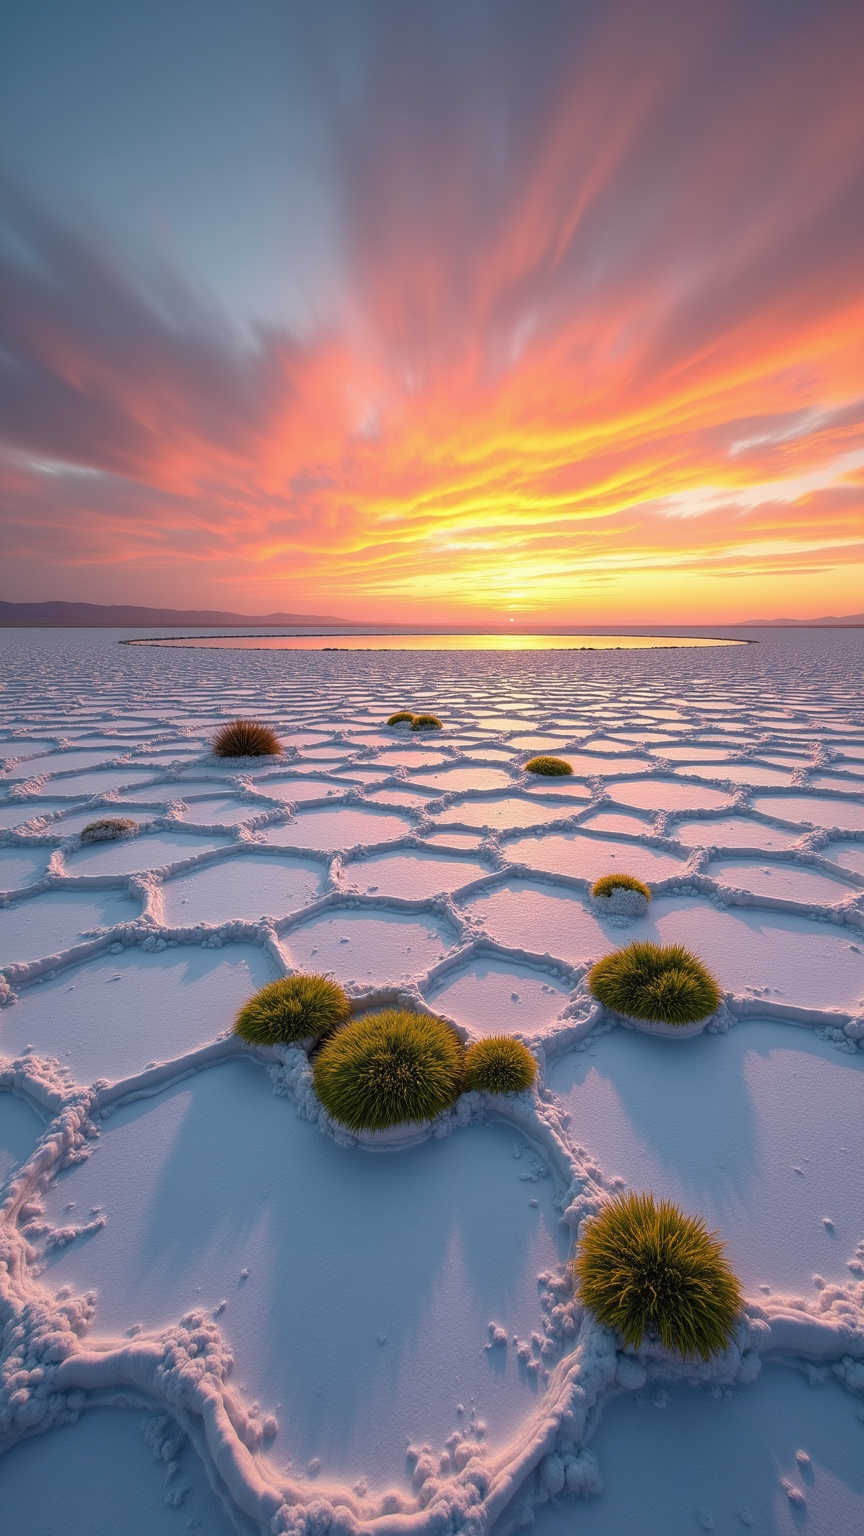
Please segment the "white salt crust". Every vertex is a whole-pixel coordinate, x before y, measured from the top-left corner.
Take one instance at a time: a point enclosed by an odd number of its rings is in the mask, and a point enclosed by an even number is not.
[[[429,1010],[473,967],[547,978],[545,998],[562,1001],[541,1020],[509,1024],[534,1050],[540,1070],[534,1091],[503,1100],[470,1093],[419,1135],[443,1136],[491,1117],[509,1123],[541,1150],[560,1188],[558,1203],[570,1236],[623,1182],[604,1173],[572,1137],[545,1074],[553,1061],[618,1022],[591,999],[584,980],[591,961],[656,920],[666,940],[689,912],[745,917],[813,940],[823,960],[815,984],[789,974],[781,1002],[763,980],[734,987],[719,969],[724,1001],[704,1027],[710,1036],[750,1018],[814,1027],[847,1054],[864,1048],[864,964],[857,997],[854,980],[864,943],[864,874],[829,856],[864,839],[864,793],[843,748],[860,750],[863,717],[854,637],[820,636],[727,651],[478,658],[367,658],[118,652],[108,636],[39,637],[38,660],[16,636],[6,636],[0,849],[46,851],[46,872],[2,893],[9,915],[43,912],[47,896],[133,903],[138,915],[75,934],[55,951],[13,955],[0,973],[0,1003],[112,954],[256,945],[268,974],[286,974],[294,934],[340,917],[366,921],[370,949],[396,919],[440,936],[440,956],[373,985],[354,979],[355,1007],[401,1004]],[[46,1253],[100,1230],[102,1213],[60,1229],[43,1220],[43,1197],[57,1174],[90,1156],[103,1115],[240,1053],[260,1063],[281,1095],[354,1156],[367,1150],[325,1115],[301,1047],[256,1052],[228,1034],[113,1081],[82,1082],[35,1046],[0,1064],[0,1088],[16,1093],[49,1122],[31,1157],[11,1172],[0,1202],[0,1450],[96,1406],[146,1407],[187,1434],[238,1531],[268,1533],[478,1533],[523,1523],[550,1498],[600,1491],[600,1471],[589,1444],[604,1404],[649,1382],[750,1383],[768,1359],[837,1379],[851,1392],[864,1393],[864,1243],[850,1260],[851,1279],[808,1296],[748,1298],[731,1348],[708,1364],[677,1360],[649,1342],[634,1353],[582,1311],[564,1275],[543,1276],[549,1297],[537,1403],[509,1443],[491,1446],[467,1429],[434,1458],[426,1445],[414,1454],[413,1492],[383,1492],[284,1473],[266,1453],[276,1421],[246,1405],[229,1384],[232,1361],[215,1318],[193,1309],[172,1326],[119,1339],[93,1332],[96,1295],[49,1294],[39,1277]],[[650,918],[596,911],[587,873],[544,872],[508,858],[508,843],[576,832],[618,854],[609,872],[626,871],[621,848],[654,849],[680,861],[680,870],[653,881]],[[278,879],[269,914],[214,923],[166,923],[163,886],[216,867],[246,871],[243,883],[295,853],[305,870],[320,867],[322,895],[303,907],[280,908]],[[499,937],[481,905],[527,884],[591,919],[597,948],[541,949],[529,900],[522,932]],[[320,746],[291,745],[275,765],[217,762],[206,745],[217,720],[255,711],[289,736],[308,726]],[[132,873],[83,873],[79,832],[87,819],[128,811],[139,824],[135,851],[152,837],[153,863]],[[711,860],[740,858],[819,873],[836,899],[819,903],[730,885],[711,874]],[[443,891],[417,898],[369,890],[367,860],[435,848],[448,870]],[[381,724],[397,696],[437,710],[447,724],[435,741],[436,773]],[[563,792],[527,783],[520,741],[579,754],[576,783]],[[734,767],[795,749],[790,791],[755,789]],[[368,787],[404,789],[415,782],[425,798],[388,811],[369,810]],[[718,845],[711,828],[739,820],[766,831],[766,844]],[[160,832],[200,837],[201,852],[160,859]],[[321,779],[321,796],[292,813],[291,773]],[[455,885],[453,867],[473,832],[471,855],[487,872]],[[692,776],[677,749],[718,745],[718,764],[697,758]],[[472,774],[450,791],[445,767]],[[453,1021],[467,1039],[479,1032],[454,1011]],[[794,837],[788,848],[771,845],[771,829]],[[629,760],[619,776],[608,760],[616,750]],[[676,840],[676,820],[688,822],[688,843]],[[633,779],[633,753],[645,762],[645,774]],[[704,842],[693,843],[695,822],[705,821]],[[830,977],[846,965],[837,993]]]

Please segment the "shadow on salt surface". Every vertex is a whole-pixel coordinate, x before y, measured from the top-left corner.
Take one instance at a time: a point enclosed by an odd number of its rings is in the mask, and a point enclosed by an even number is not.
[[[455,890],[469,882],[490,872],[488,867],[470,858],[458,859],[419,850],[413,850],[402,854],[386,854],[349,862],[344,867],[345,879],[348,885],[361,891],[389,896],[425,899],[442,892]]]
[[[644,880],[661,880],[677,874],[682,868],[682,857],[649,846],[585,837],[575,833],[552,833],[545,836],[530,836],[509,841],[504,845],[505,858],[551,872],[582,877],[592,882],[604,874],[626,872]]]
[[[177,787],[173,798],[184,802],[187,809],[181,813],[184,821],[204,826],[215,825],[235,825],[259,816],[263,813],[272,812],[274,808],[265,801],[249,801],[220,797],[198,800],[185,800],[181,788]]]
[[[682,765],[675,769],[676,773],[684,775],[689,774],[707,779],[727,779],[736,784],[751,785],[789,785],[794,763],[784,769],[751,763],[726,761],[706,763],[689,767]]]
[[[453,823],[489,829],[495,831],[504,828],[539,825],[571,814],[579,808],[562,795],[557,804],[552,801],[541,805],[521,796],[509,796],[505,798],[493,798],[476,801],[462,801],[450,806],[434,818],[436,825],[440,827]],[[586,805],[588,803],[587,792],[583,790]]]
[[[798,832],[775,828],[745,817],[731,817],[720,819],[715,818],[676,821],[670,829],[670,835],[690,847],[753,847],[767,850],[784,849],[792,846],[801,837]]]
[[[859,841],[830,843],[820,850],[823,856],[832,861],[859,874],[864,876],[864,840]]]
[[[9,891],[21,888],[31,884],[40,879],[45,873],[50,850],[44,847],[39,847],[31,850],[20,848],[0,849],[0,891]]]
[[[285,803],[300,802],[313,799],[322,799],[330,790],[341,793],[350,786],[346,784],[334,784],[330,781],[319,778],[308,777],[291,780],[260,780],[257,785],[259,793],[271,799]]]
[[[220,924],[231,919],[254,920],[263,916],[283,917],[317,899],[326,884],[327,866],[323,861],[286,857],[281,859],[270,856],[239,855],[193,872],[167,880],[162,887],[166,925],[186,926],[201,923]]]
[[[416,782],[423,786],[434,788],[443,793],[467,791],[478,789],[484,790],[506,788],[512,784],[512,776],[500,768],[459,765],[436,772],[423,772],[416,777]]]
[[[409,818],[389,811],[377,811],[350,805],[333,808],[298,812],[296,819],[290,823],[266,829],[265,836],[268,843],[281,846],[297,846],[337,851],[361,844],[371,845],[399,839],[412,829],[413,823]]]
[[[755,796],[752,801],[754,808],[762,812],[787,821],[808,822],[817,827],[848,829],[852,831],[864,830],[864,801],[805,794],[791,794],[776,796]]]
[[[710,809],[730,806],[730,797],[726,792],[710,787],[645,777],[641,780],[616,782],[608,786],[608,791],[615,801],[650,810],[677,810]]]
[[[503,1033],[535,1034],[549,1029],[567,1001],[568,987],[551,974],[527,965],[494,960],[477,959],[469,967],[451,974],[444,982],[432,988],[425,999],[431,1007],[439,1010],[476,1034],[484,1035]]]
[[[205,1536],[236,1536],[236,1528],[209,1485],[205,1468],[188,1442],[180,1453],[178,1470],[167,1482],[165,1461],[157,1462],[143,1435],[146,1416],[138,1412],[100,1408],[88,1412],[75,1422],[16,1445],[0,1462],[0,1502],[13,1536],[112,1536],[176,1536],[193,1529]],[[182,1487],[187,1490],[180,1508],[166,1507],[166,1495]]]
[[[505,885],[471,899],[466,909],[481,921],[489,934],[507,947],[528,948],[534,953],[548,954],[571,963],[601,954],[613,946],[603,926],[575,893],[556,891],[548,885],[513,879]],[[617,929],[612,939],[621,941]]]
[[[864,954],[850,946],[860,938],[860,931],[810,920],[783,912],[777,913],[744,908],[720,909],[689,898],[656,897],[647,915],[634,922],[622,936],[624,942],[646,939],[666,944],[680,942],[691,948],[716,975],[722,989],[739,993],[759,991],[771,1000],[814,1008],[857,1010],[864,995]]]
[[[649,1188],[705,1216],[710,1228],[719,1228],[747,1294],[756,1295],[758,1285],[818,1299],[812,1275],[847,1284],[851,1278],[846,1266],[864,1232],[864,1188],[860,1176],[864,1152],[864,1122],[860,1110],[864,1081],[864,1056],[842,1053],[810,1031],[768,1021],[744,1022],[723,1035],[703,1035],[685,1042],[665,1041],[620,1028],[598,1039],[588,1052],[570,1052],[551,1068],[548,1085],[572,1115],[572,1133],[609,1175],[621,1175],[633,1189]]]
[[[320,1459],[324,1478],[346,1481],[365,1473],[376,1486],[406,1482],[406,1437],[440,1446],[459,1423],[455,1405],[475,1402],[493,1443],[512,1432],[536,1401],[537,1391],[509,1344],[485,1352],[490,1318],[524,1339],[542,1326],[536,1274],[561,1262],[567,1250],[552,1202],[552,1181],[512,1153],[524,1138],[499,1124],[474,1127],[392,1157],[376,1157],[337,1146],[274,1094],[264,1071],[245,1060],[208,1069],[156,1098],[120,1108],[103,1130],[99,1152],[70,1176],[62,1175],[48,1197],[50,1216],[68,1222],[63,1208],[73,1198],[81,1211],[104,1205],[109,1224],[89,1242],[71,1246],[50,1263],[48,1284],[98,1289],[96,1332],[122,1332],[136,1321],[153,1328],[176,1320],[191,1304],[207,1308],[227,1302],[218,1320],[237,1362],[232,1383],[280,1418],[273,1461]]]
[[[141,802],[149,804],[167,804],[174,801],[186,800],[191,806],[198,803],[194,797],[198,796],[210,800],[224,798],[226,787],[218,778],[204,779],[185,779],[181,777],[172,779],[168,782],[151,784],[140,790],[135,787],[128,789],[121,798],[121,804]]]
[[[49,981],[21,989],[17,1004],[0,1011],[0,1053],[13,1059],[30,1044],[40,1056],[56,1056],[78,1083],[88,1084],[101,1077],[120,1079],[144,1069],[153,1060],[171,1059],[210,1041],[231,1027],[236,1013],[250,995],[275,977],[263,951],[252,945],[232,944],[219,951],[184,946],[147,956],[135,949],[116,955],[102,955]]]
[[[829,904],[844,900],[854,894],[854,888],[830,876],[798,863],[764,864],[756,860],[725,860],[717,858],[711,860],[707,872],[709,876],[726,885],[747,890],[757,895],[782,897],[804,903]]]
[[[52,800],[17,799],[0,803],[0,829],[13,829],[24,825],[37,818],[70,809],[68,802]],[[61,822],[51,822],[52,833],[56,828],[69,826],[65,819]],[[87,811],[88,818],[93,820],[93,811]]]
[[[26,1161],[33,1151],[45,1125],[31,1105],[5,1089],[0,1094],[0,1189],[2,1189],[10,1173]],[[0,1052],[2,1052],[2,1030],[0,1030]]]
[[[448,927],[427,916],[407,916],[380,908],[373,917],[354,908],[310,919],[282,937],[281,946],[293,966],[314,972],[333,973],[341,982],[355,981],[364,986],[423,975],[451,946],[455,938]]]
[[[66,856],[66,870],[69,875],[126,874],[159,869],[178,861],[229,845],[229,838],[211,837],[180,831],[176,832],[163,830],[116,842],[105,842],[85,845]]]
[[[71,769],[85,769],[104,763],[108,760],[122,756],[128,749],[128,744],[117,740],[94,748],[74,747],[65,749],[48,747],[45,752],[27,763],[27,771],[34,773],[65,771]],[[20,772],[20,767],[13,774]]]
[[[140,904],[124,893],[108,890],[91,892],[53,891],[17,901],[0,910],[0,966],[50,956],[81,942],[83,933],[96,927],[134,921],[140,914]]]
[[[407,788],[401,786],[397,788],[369,789],[365,798],[367,805],[388,807],[417,809],[435,797],[435,792],[424,788]]]
[[[448,762],[449,758],[443,753],[412,745],[410,739],[402,746],[394,747],[379,754],[374,761],[391,771],[398,766],[405,766],[410,768],[439,766]]]
[[[132,764],[125,764],[118,767],[77,773],[51,781],[50,788],[59,795],[74,795],[91,796],[116,790],[136,788],[154,776],[153,768],[140,768]],[[56,764],[50,768],[40,770],[54,773],[60,770],[61,764]]]
[[[755,1383],[712,1396],[708,1389],[683,1386],[663,1389],[650,1385],[638,1393],[626,1393],[608,1406],[590,1447],[597,1456],[605,1488],[600,1496],[577,1504],[567,1500],[538,1509],[531,1529],[535,1536],[665,1536],[685,1536],[701,1530],[715,1530],[718,1536],[735,1536],[748,1530],[766,1536],[854,1536],[864,1530],[864,1463],[861,1424],[857,1418],[854,1399],[833,1381],[812,1388],[803,1375],[778,1366],[768,1366]],[[807,1507],[794,1507],[780,1478],[802,1490]],[[795,1459],[801,1449],[810,1457],[811,1469],[805,1472]],[[741,1510],[751,1517],[745,1526]]]
[[[637,835],[641,835],[651,831],[653,819],[649,812],[643,814],[601,810],[586,817],[585,822],[593,830],[616,833],[621,832]]]

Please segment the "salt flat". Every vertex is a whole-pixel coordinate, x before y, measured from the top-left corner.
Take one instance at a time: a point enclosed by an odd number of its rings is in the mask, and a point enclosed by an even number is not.
[[[761,632],[755,645],[693,650],[465,654],[161,649],[118,646],[118,632],[5,632],[0,644],[0,1306],[0,1505],[23,1536],[84,1531],[95,1500],[121,1529],[156,1536],[191,1529],[321,1536],[509,1531],[534,1513],[543,1536],[582,1526],[594,1536],[669,1536],[695,1529],[851,1536],[864,1520],[864,1203],[860,1191],[864,994],[864,632]],[[448,1016],[468,1039],[507,1031],[531,1042],[543,1066],[538,1094],[449,1112],[421,1146],[375,1157],[318,1116],[302,1049],[261,1056],[228,1034],[237,1009],[254,990],[291,967],[334,974],[359,998],[397,995]],[[719,1229],[748,1297],[736,1349],[707,1366],[623,1353],[573,1302],[565,1269],[580,1217],[621,1184],[672,1198]],[[688,944],[715,971],[726,999],[716,1026],[692,1041],[648,1038],[594,1009],[583,985],[586,964],[636,937]],[[241,712],[269,721],[286,747],[278,763],[216,761],[208,748],[215,727]],[[589,886],[601,874],[625,870],[650,883],[654,898],[646,915],[622,927],[592,905]],[[431,741],[384,725],[396,707],[434,710],[445,723]],[[128,813],[138,831],[123,842],[81,845],[88,820]],[[560,783],[524,774],[526,758],[543,748],[573,761],[574,778]]]

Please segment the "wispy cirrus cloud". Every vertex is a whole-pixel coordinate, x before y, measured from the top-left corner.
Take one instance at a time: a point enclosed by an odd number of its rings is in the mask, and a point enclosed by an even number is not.
[[[3,537],[9,569],[31,583],[87,573],[75,595],[175,599],[344,611],[457,617],[506,610],[559,617],[718,617],[751,611],[850,607],[864,561],[864,116],[857,76],[864,16],[850,5],[812,13],[769,4],[695,7],[671,0],[665,5],[371,7],[360,21],[348,79],[332,67],[332,38],[324,31],[309,40],[333,137],[333,223],[343,286],[326,319],[300,337],[275,324],[240,325],[179,272],[143,277],[94,232],[59,219],[9,187],[0,269],[0,398]]]

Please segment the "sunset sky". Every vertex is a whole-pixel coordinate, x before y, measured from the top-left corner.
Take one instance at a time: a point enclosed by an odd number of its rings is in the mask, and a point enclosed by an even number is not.
[[[309,0],[33,0],[5,7],[0,29],[0,597],[320,612],[401,622],[686,623],[864,610],[864,12],[861,0]]]

